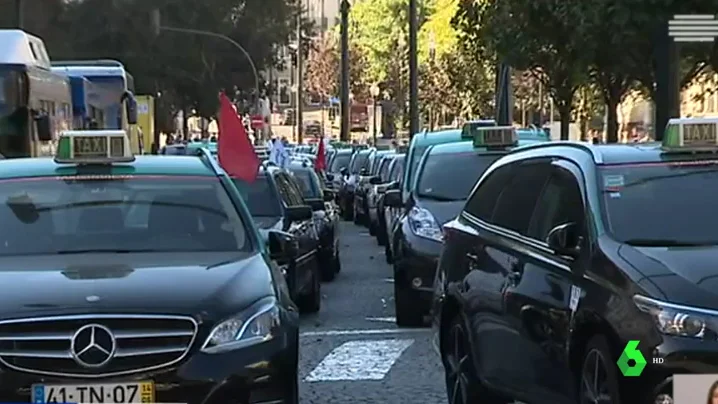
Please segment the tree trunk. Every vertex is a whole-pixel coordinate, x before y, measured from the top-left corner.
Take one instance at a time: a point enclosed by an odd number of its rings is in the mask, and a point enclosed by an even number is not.
[[[571,109],[570,103],[567,105],[562,105],[558,107],[560,119],[560,140],[569,140],[570,138]]]
[[[619,98],[610,97],[606,100],[607,116],[607,132],[606,143],[618,143],[618,115],[617,110],[619,103]]]

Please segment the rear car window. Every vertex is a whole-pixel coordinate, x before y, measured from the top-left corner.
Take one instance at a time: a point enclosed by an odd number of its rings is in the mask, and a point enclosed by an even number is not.
[[[4,202],[0,207],[0,217],[3,224],[0,243],[0,256],[49,254],[99,251],[146,252],[191,251],[248,251],[252,246],[247,236],[246,227],[219,178],[192,176],[138,176],[78,175],[72,176],[0,180],[0,197]]]
[[[292,175],[297,179],[296,183],[297,182],[301,189],[302,195],[305,199],[320,198],[321,196],[321,192],[318,186],[317,181],[314,174],[308,170],[302,169],[304,170],[291,170]]]
[[[277,217],[282,216],[280,201],[278,193],[269,179],[264,174],[257,177],[253,183],[248,183],[244,181],[237,179],[232,180],[235,185],[253,217]]]
[[[343,168],[347,168],[351,158],[351,154],[347,153],[339,153],[333,158],[331,166],[329,170],[331,172],[337,172]]]

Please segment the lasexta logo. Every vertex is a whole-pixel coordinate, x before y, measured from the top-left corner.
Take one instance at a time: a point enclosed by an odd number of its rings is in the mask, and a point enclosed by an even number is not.
[[[642,353],[637,348],[639,344],[639,340],[630,340],[627,344],[617,362],[617,364],[623,375],[627,377],[633,377],[640,376],[644,369],[647,363]]]

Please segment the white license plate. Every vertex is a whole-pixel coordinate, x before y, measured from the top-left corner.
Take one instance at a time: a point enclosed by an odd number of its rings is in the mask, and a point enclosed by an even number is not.
[[[154,403],[154,387],[153,382],[149,381],[139,382],[100,384],[72,385],[37,384],[32,386],[32,402],[36,404],[55,403],[91,403],[95,404],[110,403]]]

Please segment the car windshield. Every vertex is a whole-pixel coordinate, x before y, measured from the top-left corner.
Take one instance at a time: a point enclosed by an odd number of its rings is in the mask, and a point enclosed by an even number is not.
[[[718,217],[715,213],[715,202],[718,198],[718,161],[695,162],[602,166],[600,171],[604,220],[610,233],[619,241],[637,245],[660,245],[703,244],[718,245]]]
[[[369,154],[370,153],[360,152],[355,157],[352,162],[350,169],[350,174],[358,174],[361,170],[363,168],[367,165]]]
[[[73,176],[0,180],[0,215],[3,225],[1,231],[0,256],[113,252],[235,251],[249,251],[252,247],[246,232],[246,228],[231,199],[218,178],[191,176],[140,176],[79,175]]]
[[[250,212],[253,217],[278,217],[282,216],[281,206],[278,194],[269,179],[266,176],[262,175],[257,177],[255,181],[250,183],[237,179],[233,179],[233,183],[238,189]]]
[[[382,182],[387,182],[389,179],[389,169],[392,159],[393,158],[386,157],[388,158],[383,158],[380,164],[379,174],[380,178],[381,176]]]
[[[404,162],[405,158],[404,156],[397,156],[389,174],[389,176],[391,181],[400,181],[403,173]]]
[[[443,201],[458,201],[466,199],[478,179],[489,166],[503,154],[478,154],[474,152],[466,152],[464,153],[453,153],[429,155],[425,163],[418,174],[417,187],[417,193],[419,197]]]
[[[418,146],[414,148],[414,151],[411,158],[411,162],[408,165],[409,184],[413,183],[413,180],[424,153],[428,148],[428,146]]]
[[[343,168],[347,168],[351,158],[351,153],[337,153],[337,155],[333,158],[331,166],[329,169],[330,172],[339,172]]]
[[[318,184],[316,180],[316,175],[310,171],[305,169],[299,170],[291,170],[292,173],[298,181],[297,182],[301,189],[303,198],[312,199],[321,198],[321,192],[319,188]]]

